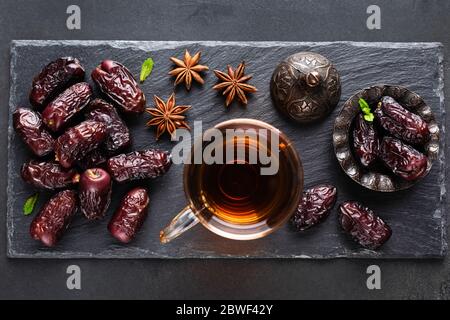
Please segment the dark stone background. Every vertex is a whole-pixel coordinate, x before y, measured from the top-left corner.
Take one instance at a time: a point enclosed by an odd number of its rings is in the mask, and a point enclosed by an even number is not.
[[[86,39],[161,40],[222,40],[327,41],[342,40],[365,41],[441,41],[444,45],[444,54],[448,58],[450,41],[450,3],[446,1],[376,1],[382,10],[382,30],[371,31],[366,28],[366,8],[372,1],[246,1],[241,3],[229,1],[101,1],[76,1],[82,9],[82,30],[69,32],[65,27],[66,7],[74,1],[1,1],[0,6],[0,100],[0,126],[4,133],[0,143],[0,149],[6,151],[6,136],[9,89],[9,47],[11,39]],[[0,298],[218,298],[436,298],[450,298],[450,276],[449,259],[421,261],[415,260],[331,260],[327,261],[307,260],[157,260],[15,260],[6,258],[5,213],[0,219]],[[372,262],[380,265],[382,272],[382,291],[367,291],[365,270]],[[82,268],[82,291],[70,291],[66,289],[66,266],[76,264]],[[6,152],[0,154],[1,172],[0,183],[2,209],[6,214]],[[449,102],[449,66],[445,60],[446,97]]]

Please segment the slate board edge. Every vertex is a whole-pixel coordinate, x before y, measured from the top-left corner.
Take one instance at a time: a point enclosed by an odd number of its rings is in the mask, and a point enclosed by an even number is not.
[[[326,256],[320,255],[293,255],[289,256],[283,255],[268,255],[259,257],[248,255],[231,255],[201,256],[195,254],[191,255],[175,256],[171,255],[163,256],[159,253],[152,253],[146,252],[139,255],[134,252],[127,254],[123,254],[119,257],[114,257],[107,253],[100,254],[64,252],[58,252],[58,256],[56,259],[95,259],[101,260],[110,259],[118,260],[147,259],[168,259],[172,260],[197,259],[250,259],[254,260],[277,259],[295,259],[318,260],[343,259],[365,259],[388,260],[390,261],[394,259],[399,260],[417,260],[432,259],[438,261],[442,260],[446,256],[440,255],[429,255],[423,254],[416,256],[411,256],[407,257],[395,255],[383,254],[378,256],[377,252],[366,250],[362,250],[358,252],[348,252],[344,254],[330,255]],[[13,250],[8,250],[6,257],[16,259],[55,259],[54,255],[50,252],[42,252],[31,254],[25,254],[17,253]]]
[[[6,191],[7,201],[7,211],[6,218],[7,224],[6,228],[7,236],[7,257],[16,257],[12,251],[12,239],[14,231],[13,216],[13,208],[12,201],[10,201],[10,195],[12,191],[13,184],[11,163],[7,160],[7,174],[8,175]],[[14,133],[14,130],[12,126],[12,115],[15,102],[14,95],[14,89],[12,84],[15,83],[15,76],[13,70],[13,66],[17,58],[16,54],[14,41],[11,41],[10,62],[10,90],[9,103],[8,126],[8,142],[7,159],[10,157],[11,150],[10,146],[12,142],[12,137]]]
[[[441,237],[442,241],[441,256],[444,257],[447,255],[448,246],[447,235],[447,221],[446,202],[447,188],[446,184],[447,180],[447,173],[445,159],[447,150],[446,147],[447,134],[446,130],[447,120],[447,115],[445,107],[444,82],[444,52],[442,43],[440,43],[438,50],[438,68],[439,72],[438,79],[438,88],[436,88],[436,92],[440,100],[440,107],[442,111],[442,118],[440,128],[440,149],[441,147],[439,158],[440,170],[442,170],[440,185],[441,186],[440,199],[441,204],[440,208],[441,222]]]
[[[141,49],[170,49],[186,45],[199,44],[203,46],[210,46],[227,45],[238,46],[261,47],[283,46],[308,45],[348,44],[353,46],[372,47],[395,48],[432,48],[443,47],[442,42],[368,42],[346,41],[304,42],[274,41],[217,41],[138,41],[116,40],[11,40],[11,53],[15,46],[38,46],[61,45],[83,46],[106,45],[116,48],[120,48],[137,47]]]
[[[240,42],[230,41],[129,41],[115,40],[109,41],[99,40],[11,40],[10,84],[15,83],[12,66],[17,58],[15,48],[22,46],[39,46],[60,45],[81,46],[106,45],[115,48],[121,48],[136,47],[140,49],[169,49],[187,45],[197,44],[205,46],[220,46],[227,45],[257,47],[308,45],[345,44],[356,46],[368,47],[399,48],[434,48],[438,50],[439,65],[438,86],[435,90],[440,102],[443,118],[441,125],[441,146],[442,150],[439,157],[439,164],[443,174],[441,180],[440,206],[435,213],[441,216],[441,240],[442,247],[439,255],[432,255],[422,254],[416,257],[405,257],[386,254],[380,255],[380,259],[426,259],[433,258],[440,259],[446,256],[448,246],[446,236],[447,217],[445,208],[446,190],[445,150],[446,144],[446,115],[444,101],[444,68],[443,64],[444,56],[442,43],[438,42],[365,42],[343,41],[315,42],[293,42],[259,41]],[[199,258],[203,259],[232,258],[238,259],[242,258],[259,259],[275,258],[292,259],[328,259],[345,258],[349,259],[358,258],[377,258],[377,252],[363,249],[357,252],[347,252],[343,254],[331,254],[326,257],[311,255],[299,255],[285,256],[271,255],[260,257],[241,255],[223,255],[211,256],[185,255],[181,257],[171,256],[163,256],[159,253],[154,253],[143,250],[142,255],[135,252],[117,257],[112,257],[106,252],[98,254],[65,252],[59,252],[59,259],[80,258],[111,259],[138,259],[147,258],[170,259],[186,259]],[[23,254],[15,252],[12,248],[11,243],[14,230],[12,221],[13,213],[12,203],[7,200],[7,258],[55,258],[51,252],[42,252],[31,254]],[[15,104],[12,84],[10,87],[8,133],[8,146],[11,144],[12,136],[14,132],[11,119]],[[10,162],[8,161],[7,199],[9,199],[13,185]],[[9,159],[10,148],[8,147],[8,159]]]

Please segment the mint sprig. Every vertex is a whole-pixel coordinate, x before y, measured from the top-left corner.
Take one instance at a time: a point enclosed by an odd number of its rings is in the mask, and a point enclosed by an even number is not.
[[[145,60],[142,65],[140,75],[140,81],[141,83],[145,81],[147,77],[151,74],[153,68],[154,62],[152,58],[149,58]]]
[[[24,204],[23,208],[23,212],[25,216],[30,215],[33,211],[35,206],[38,199],[38,193],[36,193],[31,196],[27,198]]]
[[[363,113],[363,118],[368,122],[373,122],[374,118],[374,114],[373,114],[367,101],[362,98],[361,97],[358,101],[359,105],[360,108]]]

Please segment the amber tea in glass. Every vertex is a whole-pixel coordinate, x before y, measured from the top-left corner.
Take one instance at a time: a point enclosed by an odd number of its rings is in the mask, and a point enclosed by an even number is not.
[[[172,221],[168,227],[161,231],[161,242],[166,243],[200,222],[207,228],[220,236],[237,240],[248,240],[260,238],[274,231],[284,223],[294,212],[303,189],[303,171],[301,162],[297,153],[286,136],[269,124],[253,119],[236,119],[217,124],[214,129],[222,134],[223,140],[203,141],[194,146],[191,152],[190,163],[184,166],[184,188],[189,204]],[[215,158],[224,160],[213,162],[205,157],[200,163],[196,163],[194,157],[195,152],[202,151],[204,156],[207,150],[216,150],[210,154]],[[236,132],[241,131],[241,135],[227,135],[228,132]],[[209,135],[207,130],[204,137]]]

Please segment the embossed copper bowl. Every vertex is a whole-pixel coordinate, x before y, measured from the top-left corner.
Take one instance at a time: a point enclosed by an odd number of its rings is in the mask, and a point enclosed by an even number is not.
[[[335,121],[333,133],[333,141],[336,158],[344,171],[351,179],[362,186],[375,191],[386,192],[393,192],[409,188],[415,184],[428,174],[432,166],[432,162],[438,157],[439,151],[439,127],[431,109],[419,95],[402,86],[386,85],[376,85],[361,90],[348,99],[343,106]],[[390,96],[406,108],[422,117],[428,124],[431,136],[430,140],[424,147],[424,152],[428,158],[428,164],[426,173],[419,179],[412,181],[407,181],[394,175],[367,169],[361,166],[358,160],[353,153],[351,143],[351,132],[353,121],[356,116],[360,111],[358,100],[361,98],[365,99],[370,105],[376,104],[382,96]]]

